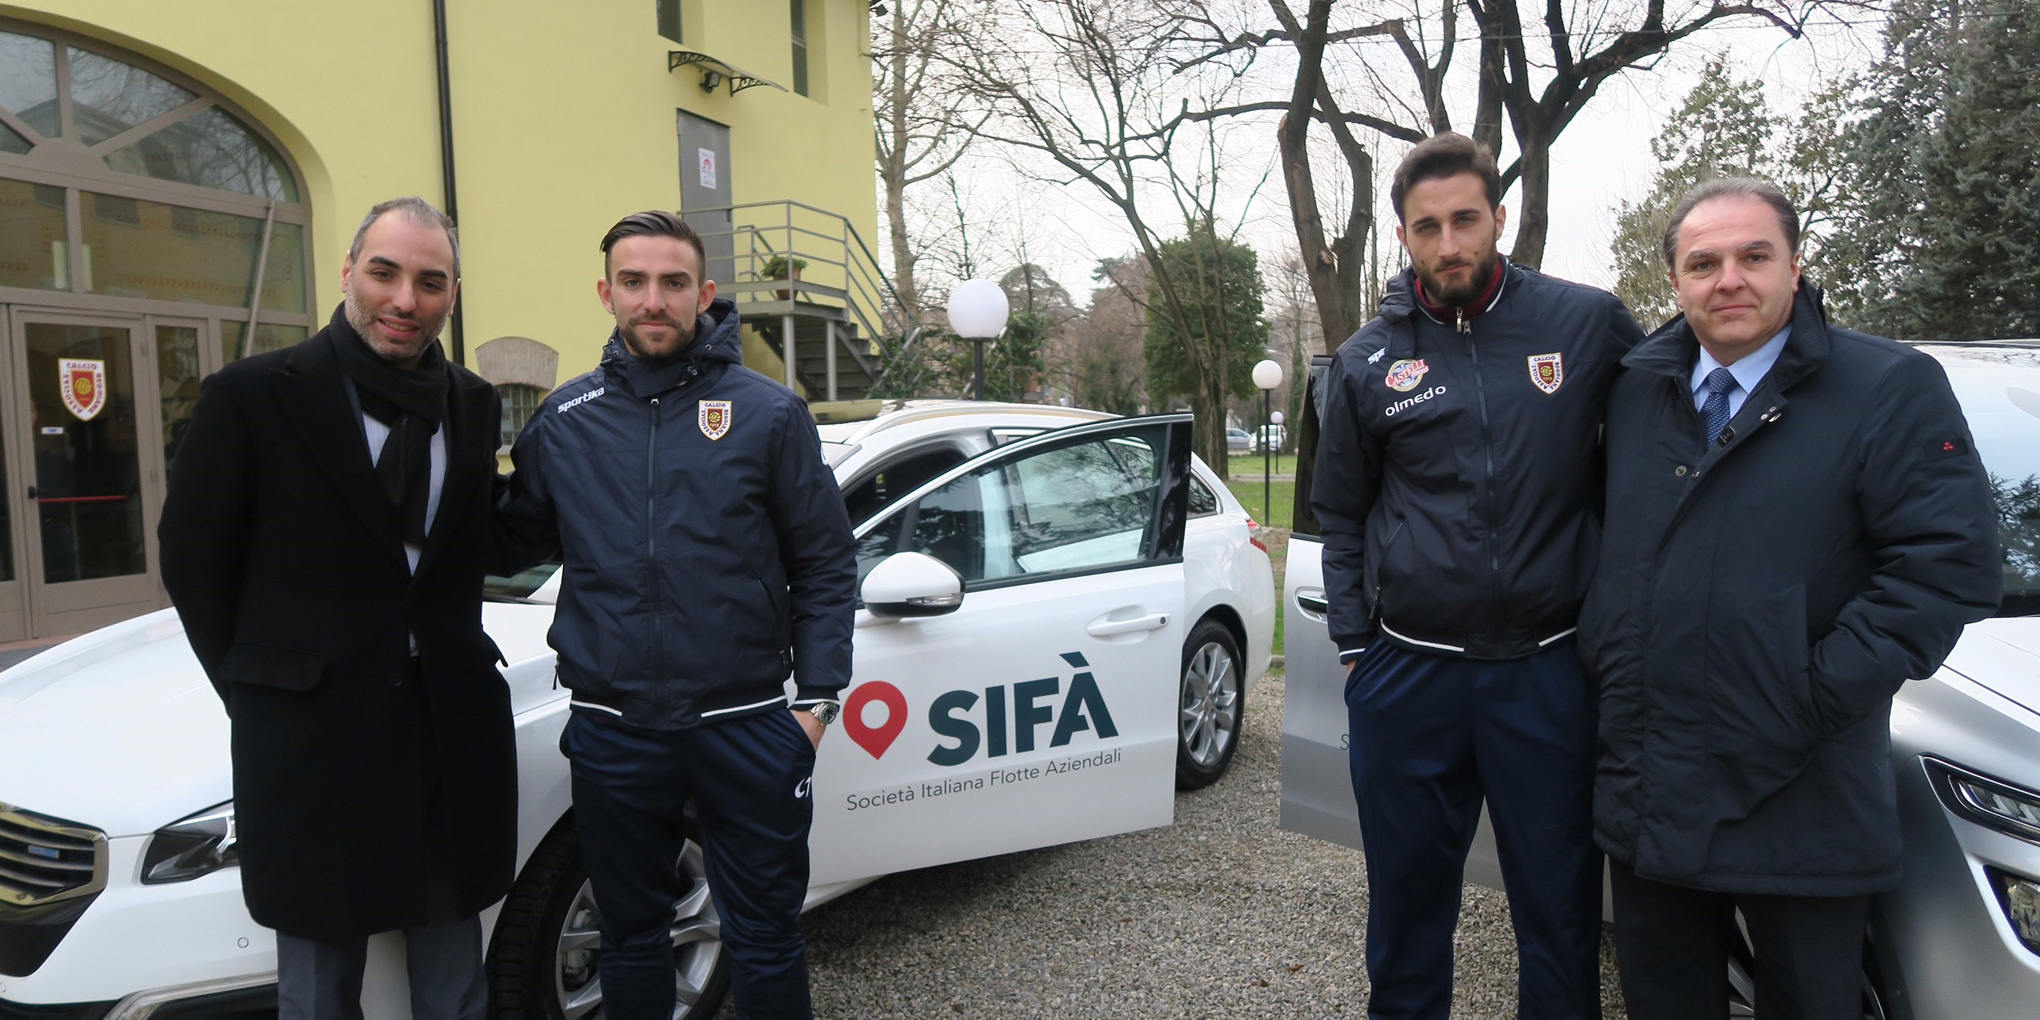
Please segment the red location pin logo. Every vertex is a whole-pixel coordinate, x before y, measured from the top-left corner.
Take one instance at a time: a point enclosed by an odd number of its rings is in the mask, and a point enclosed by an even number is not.
[[[850,694],[845,703],[841,721],[847,736],[875,759],[880,758],[903,730],[906,722],[908,707],[903,693],[895,686],[887,682],[874,680],[859,684]],[[873,701],[883,704],[888,709],[884,721],[876,727],[865,724],[864,708]]]

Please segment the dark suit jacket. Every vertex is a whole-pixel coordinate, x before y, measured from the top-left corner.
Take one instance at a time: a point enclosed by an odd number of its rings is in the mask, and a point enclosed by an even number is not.
[[[359,412],[352,403],[326,330],[293,348],[243,359],[207,379],[171,475],[159,532],[163,577],[191,644],[232,717],[235,801],[246,900],[256,921],[290,935],[337,939],[422,924],[431,910],[475,914],[506,893],[515,866],[515,745],[507,689],[494,664],[500,655],[481,627],[481,598],[500,404],[493,387],[464,369],[453,369],[443,493],[415,575],[408,568],[396,514],[374,475]],[[410,678],[410,635],[415,635],[425,678]]]

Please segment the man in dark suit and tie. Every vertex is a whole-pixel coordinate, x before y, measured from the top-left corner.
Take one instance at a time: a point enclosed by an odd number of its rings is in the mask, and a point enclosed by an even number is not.
[[[413,1015],[420,1020],[481,1020],[485,1005],[479,913],[504,895],[512,879],[515,850],[515,758],[509,696],[480,617],[500,411],[493,387],[445,358],[437,338],[458,294],[460,253],[452,222],[421,199],[380,203],[363,221],[341,271],[345,301],[326,328],[293,348],[242,359],[207,380],[171,474],[159,531],[164,580],[195,652],[232,717],[235,812],[245,897],[255,921],[277,930],[280,1020],[357,1020],[368,935],[400,929],[406,934]]]

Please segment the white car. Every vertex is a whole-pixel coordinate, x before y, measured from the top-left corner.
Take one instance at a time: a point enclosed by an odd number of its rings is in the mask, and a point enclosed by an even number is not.
[[[1904,685],[1891,708],[1891,765],[1897,792],[1904,860],[1901,887],[1876,898],[1866,940],[1862,1003],[1865,1020],[1957,1020],[2040,1015],[2040,743],[2040,340],[1919,345],[1940,361],[1963,408],[1999,502],[2006,596],[1997,615],[1968,627],[1942,669]],[[1328,634],[1319,537],[1308,505],[1319,392],[1330,358],[1318,358],[1299,435],[1296,529],[1289,547],[1284,594],[1296,611],[1287,619],[1281,827],[1358,848],[1360,835],[1350,777],[1345,675]],[[1484,814],[1467,862],[1466,879],[1495,889],[1503,886],[1492,832]],[[1729,947],[1733,1016],[1754,1016],[1749,946]]]
[[[824,425],[828,456],[857,516],[862,607],[857,611],[855,674],[842,719],[819,751],[809,907],[889,873],[1169,824],[1177,788],[1216,780],[1235,749],[1246,685],[1268,666],[1275,605],[1270,564],[1239,504],[1190,453],[1187,414],[1130,419],[1025,405],[896,405],[870,421]],[[274,1010],[274,940],[245,910],[234,849],[227,718],[169,610],[76,638],[0,675],[0,1017],[6,1020],[207,1020]],[[484,624],[507,658],[519,754],[519,877],[507,900],[485,916],[494,1012],[531,1020],[579,1020],[601,1005],[596,918],[571,820],[568,769],[556,746],[568,709],[545,638],[559,579],[547,567],[498,582]],[[677,905],[673,934],[681,1019],[712,1016],[727,987],[717,912],[706,891],[698,849],[679,862],[693,888]],[[373,938],[365,1011],[378,1020],[408,1015],[399,935]]]

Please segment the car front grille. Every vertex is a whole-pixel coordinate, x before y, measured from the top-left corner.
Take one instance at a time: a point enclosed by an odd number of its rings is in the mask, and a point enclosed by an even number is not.
[[[38,815],[0,803],[0,905],[27,907],[96,894],[106,885],[107,847],[103,831]]]

